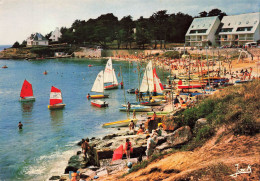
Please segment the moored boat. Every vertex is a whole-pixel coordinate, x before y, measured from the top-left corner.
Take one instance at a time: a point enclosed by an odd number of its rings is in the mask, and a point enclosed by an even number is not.
[[[35,97],[33,96],[33,92],[32,85],[26,80],[24,80],[24,82],[22,86],[22,88],[20,94],[20,99],[18,99],[22,102],[29,101],[35,101]]]
[[[132,111],[139,112],[147,112],[151,111],[151,107],[147,106],[137,105],[131,105],[129,111],[130,112],[134,112]],[[128,107],[123,107],[119,108],[120,111],[124,111],[127,112],[128,111]]]
[[[9,67],[5,65],[3,66],[1,67],[3,68],[7,68]]]
[[[50,104],[48,106],[49,109],[62,109],[64,108],[66,104],[63,104],[62,95],[60,89],[57,88],[53,86],[51,87],[50,98]]]
[[[120,127],[124,127],[128,126],[131,121],[134,120],[132,121],[136,124],[138,120],[139,119],[125,119],[127,120],[123,120],[107,123],[106,123],[101,126],[105,128]]]
[[[91,103],[91,105],[101,108],[102,107],[108,107],[108,103],[105,102],[107,101],[97,100],[92,100]]]

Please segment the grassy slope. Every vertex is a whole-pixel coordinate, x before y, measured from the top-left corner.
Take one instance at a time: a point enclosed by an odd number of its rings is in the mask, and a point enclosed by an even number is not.
[[[259,135],[260,110],[260,82],[254,82],[241,86],[235,86],[228,88],[221,92],[204,101],[197,107],[183,112],[185,119],[181,124],[187,124],[194,127],[194,122],[200,116],[208,118],[208,124],[196,131],[193,140],[183,149],[176,152],[165,155],[153,161],[146,167],[130,174],[122,178],[123,171],[105,178],[105,180],[193,180],[234,180],[230,175],[236,172],[235,164],[239,163],[241,168],[246,168],[248,164],[252,165],[253,174],[241,174],[235,180],[257,180],[260,178],[260,165],[259,161],[260,155]]]

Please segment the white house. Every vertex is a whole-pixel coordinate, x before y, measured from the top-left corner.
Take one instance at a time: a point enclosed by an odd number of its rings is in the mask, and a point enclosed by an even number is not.
[[[34,46],[48,46],[49,44],[48,40],[41,34],[39,33],[33,33],[35,34],[31,34],[31,36],[27,38],[27,47]]]
[[[228,16],[224,16],[221,22],[221,28],[218,36],[218,40],[221,46],[224,45],[243,45],[248,42],[255,42],[260,39],[260,31],[259,26],[260,12],[256,12],[258,13],[252,13],[236,15]]]
[[[199,18],[195,18],[189,28],[185,36],[185,44],[188,46],[201,46],[216,45],[216,40],[215,36],[216,32],[217,31],[220,24],[220,21],[218,17],[216,16],[212,16],[214,17],[207,17]]]
[[[61,39],[61,35],[62,35],[58,27],[56,27],[56,28],[51,34],[50,38],[48,39],[50,39],[54,42],[59,40],[60,37]]]

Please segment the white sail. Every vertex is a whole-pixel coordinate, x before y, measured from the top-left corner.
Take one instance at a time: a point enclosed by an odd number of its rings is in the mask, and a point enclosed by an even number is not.
[[[97,76],[95,81],[91,90],[93,92],[103,92],[104,90],[104,73],[105,72],[101,71],[100,72]]]
[[[143,77],[142,83],[140,87],[140,92],[145,92],[150,91],[148,92],[153,92],[154,88],[153,77],[153,73],[152,62],[150,61],[146,67]]]
[[[110,83],[114,82],[113,77],[113,73],[112,60],[110,57],[109,60],[107,62],[104,73],[104,83]]]
[[[114,69],[113,70],[113,80],[112,84],[118,84],[118,83]]]

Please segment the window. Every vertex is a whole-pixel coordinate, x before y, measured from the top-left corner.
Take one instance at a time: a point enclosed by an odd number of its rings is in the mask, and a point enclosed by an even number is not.
[[[255,20],[254,23],[255,25],[257,22],[257,20]]]
[[[236,31],[238,32],[239,31],[251,31],[253,27],[238,27]]]
[[[227,25],[230,26],[230,23]]]
[[[211,25],[212,24],[209,24],[209,28]]]
[[[195,25],[192,25],[192,29],[194,26]]]
[[[248,22],[250,21],[246,21],[246,24],[250,23]]]
[[[192,30],[191,29],[190,34],[201,33],[206,33],[207,31],[207,29],[199,29],[195,30]]]
[[[240,25],[242,23],[240,22],[237,24]]]
[[[223,28],[219,31],[222,32],[232,32],[233,28]]]

